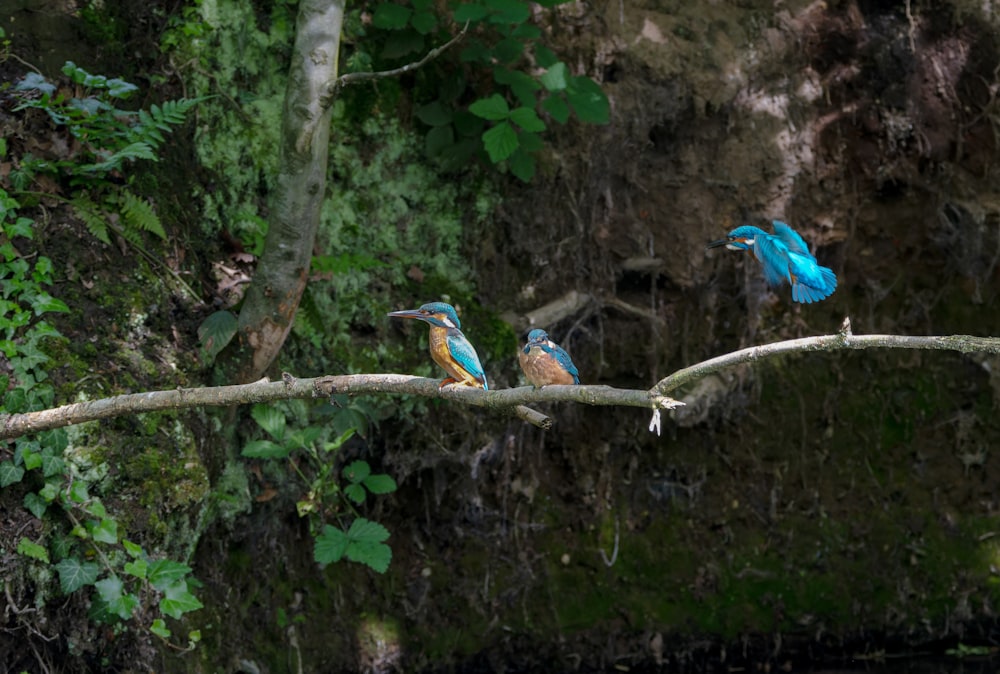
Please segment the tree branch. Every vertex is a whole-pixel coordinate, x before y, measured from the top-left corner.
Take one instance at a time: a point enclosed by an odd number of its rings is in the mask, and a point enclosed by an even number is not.
[[[466,33],[469,25],[468,21],[460,32],[445,44],[430,50],[421,60],[391,70],[372,72],[360,72],[350,73],[340,76],[329,86],[330,100],[332,101],[335,94],[345,85],[370,80],[399,76],[421,67],[441,54],[461,39]]]
[[[392,393],[438,398],[513,414],[534,425],[546,428],[551,426],[550,418],[524,405],[542,402],[573,402],[605,406],[628,406],[652,409],[657,428],[660,409],[672,409],[683,404],[667,396],[682,386],[724,369],[789,353],[877,348],[927,349],[1000,354],[1000,338],[965,336],[944,336],[852,335],[847,326],[840,334],[797,339],[749,348],[711,359],[673,373],[648,390],[620,389],[599,385],[528,387],[486,391],[467,387],[451,386],[439,388],[439,380],[396,374],[364,374],[298,379],[286,373],[280,383],[263,380],[244,385],[170,390],[125,395],[22,414],[0,414],[0,440],[85,422],[137,413],[208,406],[226,406],[295,398],[326,398],[334,394],[363,395]]]

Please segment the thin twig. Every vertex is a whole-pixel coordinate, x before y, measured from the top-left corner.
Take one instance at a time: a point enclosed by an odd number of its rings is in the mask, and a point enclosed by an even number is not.
[[[329,87],[329,93],[331,97],[339,91],[343,86],[363,81],[400,76],[421,67],[441,54],[461,39],[466,33],[470,23],[466,22],[462,30],[445,44],[430,50],[421,60],[391,70],[372,72],[358,72],[345,74],[337,78]]]

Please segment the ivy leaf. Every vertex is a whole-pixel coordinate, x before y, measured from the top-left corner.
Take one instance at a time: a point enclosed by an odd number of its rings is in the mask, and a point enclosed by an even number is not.
[[[602,124],[608,123],[610,116],[610,107],[608,99],[597,83],[585,76],[578,76],[572,78],[568,84],[566,92],[570,103],[580,121],[587,123]]]
[[[495,121],[504,120],[509,116],[510,110],[506,101],[500,94],[494,94],[490,97],[476,100],[469,107],[469,111],[479,117],[486,119]]]
[[[506,122],[502,122],[485,132],[482,137],[483,142],[489,156],[493,163],[498,163],[510,157],[519,145],[517,134],[511,125]]]
[[[143,550],[141,546],[128,540],[129,539],[122,539],[122,544],[129,556],[135,559],[139,558],[143,554]]]
[[[48,502],[38,494],[33,492],[28,492],[23,499],[23,506],[37,518],[41,520],[48,506]]]
[[[181,579],[186,575],[191,572],[191,568],[184,564],[166,559],[158,560],[150,564],[148,575],[150,583],[157,589],[162,591],[167,587],[176,581]]]
[[[138,599],[135,595],[124,592],[124,583],[115,575],[94,583],[99,595],[106,605],[108,611],[124,620],[130,618],[133,610],[138,604]]]
[[[258,424],[262,428],[277,441],[282,441],[285,435],[286,419],[285,414],[276,408],[270,405],[260,404],[255,404],[251,411],[251,416]]]
[[[123,568],[125,573],[136,577],[142,579],[146,578],[148,567],[149,566],[147,561],[141,559],[125,563]]]
[[[59,575],[61,589],[65,594],[69,594],[86,585],[93,585],[98,577],[99,567],[95,562],[87,562],[81,563],[76,557],[68,557],[58,562],[54,567]]]
[[[117,522],[113,519],[102,519],[99,523],[95,524],[88,521],[88,530],[94,540],[104,543],[113,544],[117,543],[118,533]]]
[[[163,639],[169,639],[172,634],[171,630],[167,628],[163,619],[159,618],[154,619],[149,629],[155,635]]]
[[[25,537],[21,537],[16,548],[18,553],[26,556],[46,563],[50,562],[48,551],[45,547],[35,543]]]
[[[7,460],[0,463],[0,488],[6,487],[10,485],[21,481],[25,472],[24,468],[14,465],[12,461]]]
[[[533,132],[537,132],[544,131],[546,127],[544,123],[538,116],[534,109],[526,107],[520,107],[513,110],[510,115],[510,120],[526,131]]]
[[[561,91],[567,88],[568,82],[567,76],[568,72],[566,64],[562,62],[557,62],[550,67],[540,77],[541,84],[549,91]]]
[[[160,610],[165,614],[179,620],[183,614],[203,608],[203,604],[190,592],[186,581],[181,579],[174,582],[164,588],[164,597],[159,604]]]
[[[384,474],[370,475],[363,480],[364,485],[372,494],[385,494],[394,492],[397,488],[397,484],[391,476]]]
[[[217,311],[210,315],[199,326],[197,331],[201,349],[204,358],[207,362],[211,362],[221,350],[226,347],[235,335],[238,329],[238,320],[232,312],[226,311]]]
[[[345,532],[330,525],[325,525],[322,531],[316,539],[314,549],[314,558],[316,562],[324,565],[339,561],[345,554],[349,540]]]
[[[399,5],[388,3],[384,3],[377,6],[372,19],[372,23],[375,27],[383,29],[397,30],[406,27],[412,13],[410,8]]]

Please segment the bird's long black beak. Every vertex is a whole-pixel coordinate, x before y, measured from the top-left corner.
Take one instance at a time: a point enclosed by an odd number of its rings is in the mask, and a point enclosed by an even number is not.
[[[391,317],[408,318],[412,318],[422,320],[426,320],[426,317],[418,310],[401,310],[401,311],[388,312],[387,316]]]
[[[709,249],[726,246],[730,243],[730,239],[723,239],[721,240],[713,241],[706,246],[706,249]]]

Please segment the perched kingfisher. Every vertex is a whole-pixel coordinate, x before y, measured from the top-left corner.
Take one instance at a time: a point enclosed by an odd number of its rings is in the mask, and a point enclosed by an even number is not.
[[[724,246],[732,250],[753,250],[756,257],[763,265],[766,280],[770,285],[776,286],[787,280],[792,285],[792,301],[803,303],[817,302],[830,296],[837,287],[837,277],[831,269],[819,266],[816,259],[809,251],[803,239],[786,223],[775,220],[773,224],[775,234],[769,234],[754,226],[742,226],[732,230],[725,239],[710,243],[707,248]]]
[[[546,332],[540,329],[533,329],[528,333],[526,345],[518,352],[518,357],[521,368],[529,382],[536,388],[552,384],[558,384],[567,385],[580,383],[578,370],[565,350],[550,340]]]
[[[422,305],[419,309],[390,312],[387,316],[418,319],[429,324],[429,346],[432,359],[450,375],[440,383],[441,387],[451,383],[476,387],[488,390],[487,379],[475,349],[462,332],[460,321],[454,308],[449,304],[442,302],[433,302]]]

